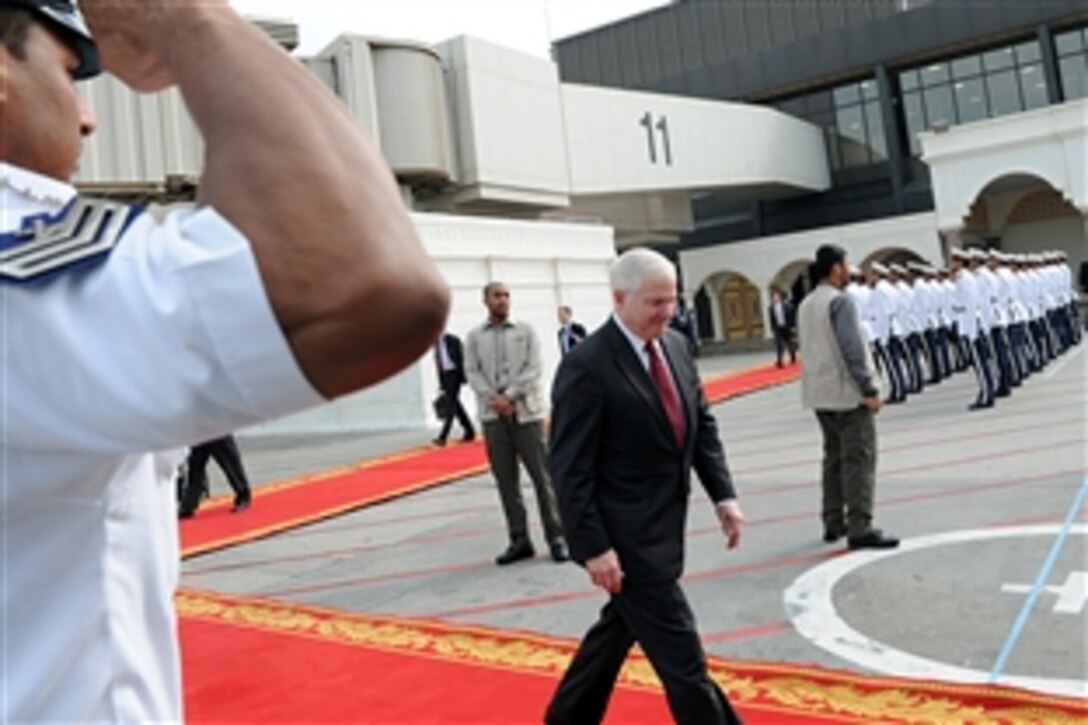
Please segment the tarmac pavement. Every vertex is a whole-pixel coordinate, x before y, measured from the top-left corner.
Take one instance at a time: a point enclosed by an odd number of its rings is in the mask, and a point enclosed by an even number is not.
[[[824,545],[819,514],[820,435],[813,414],[801,410],[797,383],[714,406],[748,524],[739,550],[727,552],[710,503],[696,485],[690,512],[686,588],[709,652],[738,659],[819,664],[840,669],[981,681],[992,675],[1047,691],[1087,695],[1088,541],[1082,488],[1088,487],[1088,355],[1085,342],[988,411],[967,412],[976,389],[972,373],[964,373],[880,414],[876,524],[905,541],[899,551],[843,553],[844,545]],[[557,565],[547,558],[527,476],[524,487],[539,554],[535,560],[500,568],[492,560],[507,544],[501,510],[491,476],[479,476],[250,544],[186,561],[182,585],[353,611],[434,618],[578,638],[592,623],[605,600],[575,564]],[[260,485],[428,443],[434,430],[389,435],[240,440],[260,507]],[[763,354],[703,359],[699,362],[706,375],[767,362]],[[226,490],[213,465],[213,492]]]

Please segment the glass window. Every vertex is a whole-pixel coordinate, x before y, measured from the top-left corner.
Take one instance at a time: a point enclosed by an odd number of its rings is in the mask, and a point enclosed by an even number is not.
[[[984,64],[987,71],[1001,70],[1014,66],[1013,50],[1011,47],[1007,47],[985,53],[983,57]]]
[[[932,64],[921,69],[921,81],[927,86],[947,81],[949,77],[949,69],[947,63]]]
[[[1025,110],[1036,109],[1048,105],[1049,101],[1046,79],[1041,64],[1023,66],[1019,69],[1021,92]]]
[[[982,73],[981,56],[975,55],[955,60],[951,62],[952,76],[958,79],[978,75]]]
[[[864,106],[870,150],[874,162],[886,160],[887,156],[887,147],[882,114],[879,104],[869,103]]]
[[[1061,59],[1059,64],[1063,94],[1066,100],[1071,100],[1088,97],[1088,55],[1078,54]]]
[[[860,85],[862,96],[865,100],[879,100],[879,93],[878,86],[875,80],[868,80],[860,83]]]
[[[1081,30],[1076,30],[1059,34],[1055,36],[1055,41],[1057,52],[1061,55],[1076,52],[1084,48],[1084,39]]]
[[[828,151],[829,165],[832,171],[838,170],[842,168],[842,162],[839,147],[839,141],[838,134],[834,125],[829,125],[824,128],[825,134],[825,145]]]
[[[1033,40],[1017,45],[1015,49],[1017,63],[1022,65],[1038,61],[1042,58],[1038,41]]]
[[[1020,98],[1017,80],[1015,71],[1010,70],[999,73],[989,74],[986,78],[986,84],[990,105],[990,114],[994,117],[1005,115],[1017,112],[1023,108]]]
[[[951,87],[943,85],[932,88],[926,89],[924,96],[926,111],[927,128],[933,128],[937,126],[950,126],[956,124]]]
[[[920,147],[917,136],[926,128],[923,105],[920,93],[903,94],[903,105],[905,116],[905,123],[911,155],[916,157],[920,152]]]
[[[861,106],[855,105],[837,110],[836,124],[841,141],[840,145],[843,165],[847,167],[867,164],[870,160],[862,110]]]
[[[834,89],[833,95],[836,106],[860,102],[861,99],[858,84],[851,84]]]
[[[908,91],[917,88],[919,84],[919,73],[915,70],[910,70],[900,74],[899,78],[901,90]]]
[[[983,82],[982,78],[974,78],[964,81],[958,81],[953,85],[958,116],[961,123],[967,123],[984,119],[988,117],[988,109]]]

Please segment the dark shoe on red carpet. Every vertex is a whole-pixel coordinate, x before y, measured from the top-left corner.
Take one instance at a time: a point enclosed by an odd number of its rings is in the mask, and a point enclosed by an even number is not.
[[[476,437],[475,433],[468,433],[461,438],[462,442],[468,443],[474,441]]]
[[[178,519],[189,519],[195,517],[195,511],[191,510],[180,510],[178,513]]]
[[[565,542],[560,540],[550,543],[550,553],[553,560],[558,563],[568,562],[570,559],[569,553]]]
[[[512,543],[507,549],[496,558],[496,564],[501,566],[511,564],[525,559],[529,559],[535,556],[535,551],[530,541],[526,540]]]
[[[441,447],[446,446],[446,439],[441,437],[437,437],[432,441],[434,445]]]
[[[236,500],[231,510],[231,513],[240,513],[248,509],[251,505],[251,501],[248,497],[247,499]]]
[[[879,529],[875,529],[861,537],[848,539],[848,545],[851,550],[864,549],[889,549],[898,547],[900,542],[897,538],[885,535]]]

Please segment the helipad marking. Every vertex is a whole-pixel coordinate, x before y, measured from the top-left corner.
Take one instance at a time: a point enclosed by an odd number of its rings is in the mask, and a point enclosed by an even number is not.
[[[1086,477],[1075,498],[1062,525],[1058,535],[1051,547],[1044,563],[1037,576],[1032,589],[1019,614],[1000,652],[989,677],[989,682],[997,682],[1022,633],[1048,580],[1074,521],[1079,513],[1086,494],[1088,494],[1088,477]]]
[[[1064,584],[1060,586],[1048,585],[1043,587],[1041,591],[1058,596],[1054,605],[1052,611],[1058,614],[1081,615],[1088,604],[1088,572],[1080,571],[1070,572]],[[1033,589],[1032,585],[1004,583],[1001,588],[1002,593],[1017,594],[1029,594]]]
[[[969,683],[982,683],[988,680],[990,672],[952,665],[918,656],[889,646],[856,631],[840,618],[834,606],[832,595],[835,584],[845,576],[871,563],[902,554],[948,545],[1002,538],[1050,536],[1059,534],[1063,526],[1055,525],[992,528],[949,532],[905,540],[896,551],[860,551],[836,558],[817,566],[800,576],[784,593],[784,602],[788,616],[799,633],[817,646],[839,657],[871,670],[893,675]],[[1088,682],[1083,680],[1005,675],[998,679],[999,683],[1065,696],[1088,697]],[[1088,536],[1088,524],[1075,524],[1068,529],[1069,534]]]

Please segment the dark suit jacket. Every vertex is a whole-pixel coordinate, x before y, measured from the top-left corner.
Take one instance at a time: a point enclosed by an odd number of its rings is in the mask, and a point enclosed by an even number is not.
[[[454,384],[458,387],[466,382],[463,348],[462,342],[457,336],[450,333],[446,333],[442,336],[445,341],[449,355],[456,369],[456,376],[448,372],[444,374],[441,368],[437,346],[435,350],[436,364],[440,385],[447,385]]]
[[[783,309],[786,326],[781,328],[778,324],[774,314],[774,304],[768,305],[768,316],[773,330],[793,331],[796,327],[796,307],[791,300],[783,300]]]
[[[584,326],[576,322],[571,322],[570,328],[572,336],[571,350],[586,338],[587,332]],[[563,350],[563,326],[557,332],[558,343],[561,353]]]
[[[572,555],[580,564],[614,547],[628,582],[654,583],[678,580],[683,570],[684,536],[692,467],[715,503],[735,496],[715,420],[710,413],[687,341],[679,334],[669,329],[661,341],[681,397],[687,422],[685,445],[679,448],[654,383],[616,322],[610,320],[563,359],[554,382],[549,465]]]

